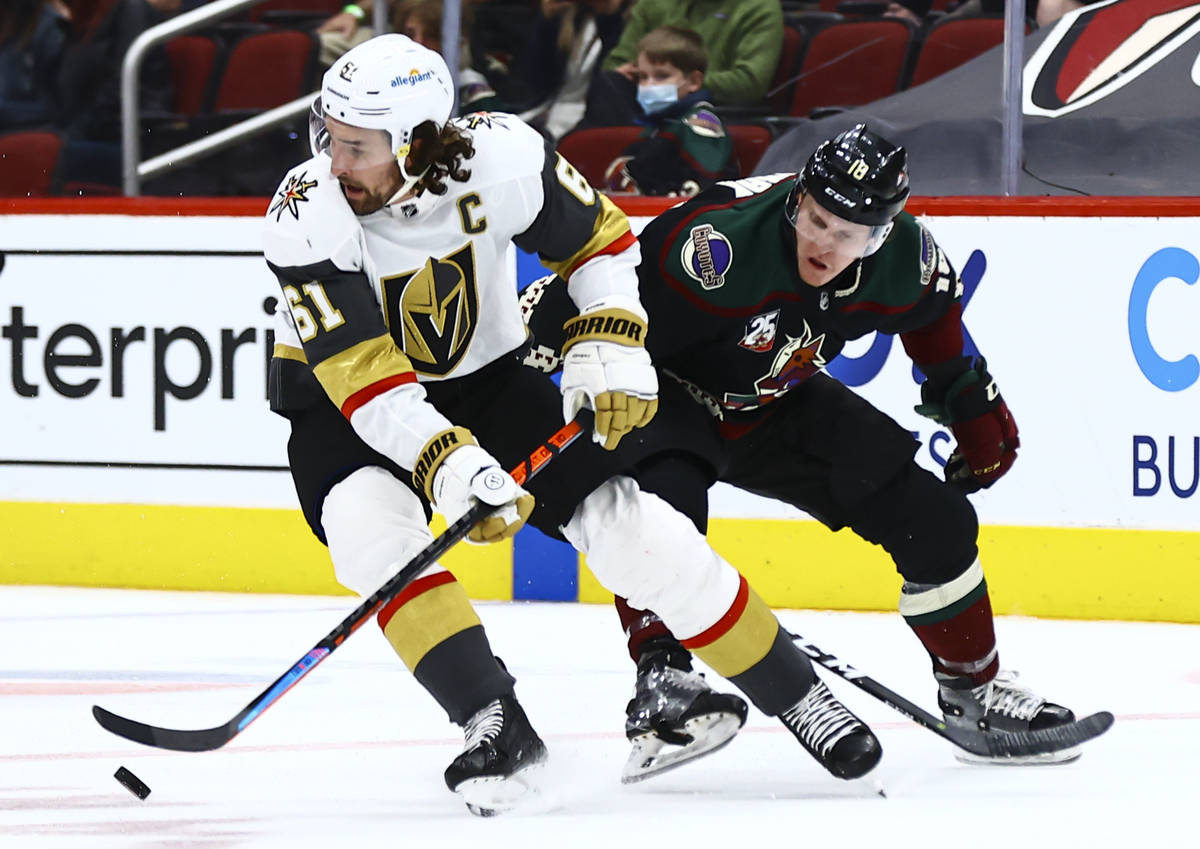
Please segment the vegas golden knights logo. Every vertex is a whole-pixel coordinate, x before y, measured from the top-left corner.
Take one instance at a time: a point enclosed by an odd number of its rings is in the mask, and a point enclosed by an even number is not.
[[[469,243],[442,259],[429,258],[420,270],[384,278],[383,284],[388,323],[392,336],[412,362],[416,371],[432,375],[445,375],[453,370],[465,354],[478,323],[478,297],[473,246]]]

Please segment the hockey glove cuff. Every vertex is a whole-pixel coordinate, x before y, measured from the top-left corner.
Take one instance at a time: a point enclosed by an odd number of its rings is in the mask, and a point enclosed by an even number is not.
[[[477,445],[471,433],[466,428],[456,427],[440,433],[430,440],[421,451],[413,476],[415,486],[422,491],[433,506],[451,524],[464,514],[476,500],[499,508],[494,513],[474,525],[466,538],[472,543],[493,543],[512,537],[524,524],[533,510],[535,499],[514,480],[490,454]]]
[[[1005,474],[1015,461],[1020,443],[1016,424],[992,377],[986,369],[986,361],[981,357],[947,385],[928,379],[921,387],[922,403],[915,408],[916,412],[948,427],[956,439],[957,448],[946,463],[945,479],[970,493],[988,487]]]
[[[591,304],[580,315],[564,323],[563,367],[561,381],[564,420],[570,421],[585,406],[595,412],[593,439],[607,450],[615,449],[624,434],[649,423],[657,410],[658,378],[644,346],[647,326],[644,311],[634,298],[612,296]]]

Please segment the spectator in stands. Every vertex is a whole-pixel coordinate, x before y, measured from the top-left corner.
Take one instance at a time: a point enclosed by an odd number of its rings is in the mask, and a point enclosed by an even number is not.
[[[1091,4],[1097,1],[1081,2],[1077,0],[1033,0],[1032,5],[1036,5],[1036,10],[1030,16],[1035,20],[1037,27],[1044,27],[1053,23],[1066,14]]]
[[[330,17],[317,27],[317,32],[321,42],[320,62],[324,65],[330,65],[346,52],[375,35],[370,23],[373,18],[373,0],[359,0],[344,7],[342,11]]]
[[[0,8],[0,132],[55,123],[57,118],[57,101],[52,82],[65,42],[61,15],[48,0],[6,0]]]
[[[932,0],[904,0],[900,2],[892,0],[883,13],[883,17],[893,17],[908,21],[918,27],[922,25],[932,6]]]
[[[605,73],[598,77],[589,94],[585,125],[596,126],[631,123],[635,117],[636,47],[644,35],[660,26],[675,25],[693,29],[702,36],[708,51],[709,67],[703,83],[719,104],[743,105],[756,104],[763,100],[778,63],[783,37],[781,0],[638,0],[619,42],[604,62]]]
[[[320,62],[324,65],[330,65],[351,48],[377,35],[373,29],[374,11],[374,0],[357,0],[346,5],[341,11],[322,22],[316,30],[321,41]],[[393,31],[400,31],[395,27],[396,3],[392,0],[380,0],[388,6],[388,13]],[[467,6],[487,2],[489,0],[462,0],[464,11]],[[170,3],[178,0],[165,0]]]
[[[1065,14],[1092,4],[1095,0],[1039,0],[1025,0],[1025,12],[1027,20],[1032,21],[1039,29],[1055,22]],[[1003,15],[1005,11],[1005,0],[966,0],[953,8],[946,17],[967,17],[980,14]]]
[[[457,77],[459,114],[490,110],[500,110],[502,106],[491,83],[483,71],[477,69],[473,60],[470,35],[473,22],[469,7],[464,7],[462,11],[459,47],[460,68]],[[394,31],[405,35],[427,48],[442,55],[442,28],[443,0],[401,0],[393,9],[392,24]]]
[[[98,183],[115,186],[121,182],[120,132],[121,108],[120,79],[123,59],[134,39],[164,17],[157,7],[157,0],[64,0],[70,25],[66,46],[57,75],[57,88],[61,114],[60,128],[67,136],[60,173],[64,182]],[[170,74],[164,51],[156,50],[148,54],[143,64],[139,94],[139,110],[169,112],[171,101]]]
[[[624,24],[624,14],[631,0],[540,0],[537,15],[528,41],[512,62],[505,98],[524,119],[556,142],[583,118],[588,87],[599,71],[602,58],[618,44]]]
[[[738,170],[732,142],[709,100],[709,92],[702,87],[707,66],[707,56],[703,40],[695,31],[681,27],[663,26],[651,31],[638,42],[635,66],[638,83],[638,104],[646,116],[647,126],[642,135],[607,169],[606,182],[608,190],[649,195],[692,196],[721,179],[737,178]]]
[[[492,73],[504,73],[506,69],[483,68],[487,56],[477,63],[471,46],[472,14],[470,7],[472,0],[464,0],[461,12],[459,53],[460,67],[457,74],[459,114],[503,108],[489,77]],[[373,37],[376,33],[369,24],[373,13],[372,0],[365,0],[360,4],[347,5],[342,11],[323,22],[317,30],[321,45],[319,60],[323,65],[330,65],[351,48]],[[420,44],[441,54],[443,5],[442,0],[391,0],[389,13],[391,30],[406,35]]]

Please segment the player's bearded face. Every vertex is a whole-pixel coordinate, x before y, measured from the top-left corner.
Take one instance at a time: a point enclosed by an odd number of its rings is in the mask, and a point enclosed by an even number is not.
[[[332,160],[332,173],[338,179],[349,206],[358,215],[366,215],[382,208],[400,187],[402,180],[398,163],[392,152],[387,134],[381,130],[354,127],[327,117],[325,122],[329,135],[329,154]]]
[[[825,285],[865,253],[872,231],[871,227],[842,219],[821,207],[809,195],[805,195],[798,206],[795,228],[798,270],[801,277],[807,284],[815,288]]]

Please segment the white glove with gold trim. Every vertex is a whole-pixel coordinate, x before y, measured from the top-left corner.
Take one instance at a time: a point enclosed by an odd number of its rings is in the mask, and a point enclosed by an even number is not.
[[[585,406],[595,412],[593,439],[607,450],[616,448],[621,438],[635,428],[648,424],[657,412],[658,377],[644,346],[648,317],[637,299],[628,296],[612,295],[589,304],[581,313],[564,324],[566,340],[563,346],[563,364],[561,380],[564,419],[570,421]]]
[[[425,493],[431,504],[451,524],[464,514],[476,500],[499,508],[496,512],[477,523],[468,534],[468,542],[491,543],[512,537],[524,524],[533,510],[535,499],[510,476],[488,452],[478,446],[469,430],[460,426],[438,433],[421,451],[413,476],[415,486]]]

